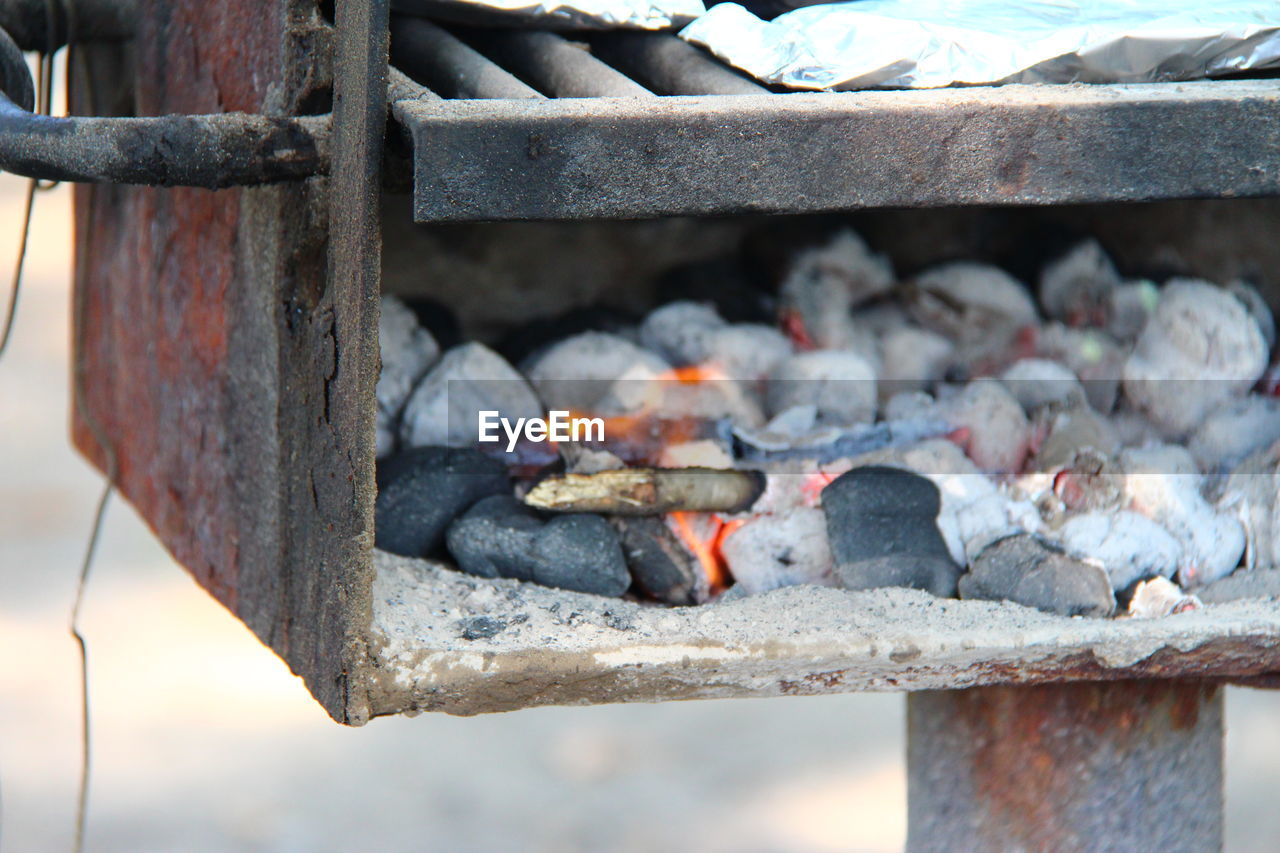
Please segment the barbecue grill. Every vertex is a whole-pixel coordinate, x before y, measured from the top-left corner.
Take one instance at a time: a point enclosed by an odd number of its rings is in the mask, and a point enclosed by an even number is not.
[[[1280,671],[1280,612],[1263,602],[1222,605],[1172,620],[1102,622],[1041,616],[1009,604],[945,601],[897,590],[868,593],[859,612],[840,611],[822,591],[801,590],[712,612],[691,609],[635,612],[636,631],[616,632],[592,597],[530,587],[489,607],[517,606],[556,633],[547,639],[476,646],[453,629],[487,582],[373,552],[374,387],[378,374],[377,305],[382,280],[406,282],[426,224],[780,214],[911,208],[1038,206],[1047,214],[1202,227],[1219,236],[1242,220],[1183,205],[1061,209],[1057,205],[1280,196],[1280,91],[1269,78],[1164,84],[976,87],[930,91],[787,94],[768,90],[667,33],[546,33],[467,26],[390,13],[386,0],[131,3],[0,2],[0,25],[25,50],[71,45],[69,119],[35,116],[14,45],[5,46],[4,88],[14,103],[0,109],[0,166],[20,174],[76,181],[75,444],[111,478],[193,576],[284,658],[335,720],[359,725],[378,715],[434,710],[468,714],[538,705],[885,690],[922,691],[909,700],[912,850],[993,846],[1085,849],[1101,836],[1123,845],[1193,849],[1216,844],[1221,832],[1221,682],[1270,685]],[[1280,225],[1280,209],[1268,202],[1235,201],[1257,235]]]

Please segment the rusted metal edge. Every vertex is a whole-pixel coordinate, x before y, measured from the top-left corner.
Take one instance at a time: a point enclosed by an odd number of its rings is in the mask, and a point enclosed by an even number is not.
[[[329,234],[327,276],[322,303],[332,312],[334,369],[324,384],[326,427],[337,441],[328,447],[323,431],[318,437],[320,454],[334,456],[327,463],[341,469],[346,481],[332,484],[350,501],[342,510],[350,536],[335,535],[328,565],[322,566],[339,601],[343,672],[333,674],[344,699],[342,722],[358,725],[369,718],[364,691],[349,689],[368,660],[365,631],[371,616],[375,436],[373,391],[379,374],[378,318],[381,264],[380,194],[384,136],[387,120],[389,0],[340,0],[336,7],[336,51],[334,65],[334,153],[328,203]]]
[[[1141,678],[1254,678],[1280,673],[1280,610],[1273,600],[1216,605],[1196,613],[1150,621],[1065,619],[1006,603],[942,600],[914,590],[846,591],[812,587],[790,588],[725,604],[686,608],[656,608],[507,581],[472,578],[447,569],[375,552],[373,662],[366,685],[373,716],[427,710],[467,715],[545,705],[967,688],[986,685],[1113,681]],[[459,624],[476,614],[508,625],[494,637],[470,642],[459,635]],[[568,617],[572,628],[553,628]]]
[[[415,219],[420,222],[537,219],[627,218],[682,214],[782,213],[880,207],[1047,204],[1280,195],[1280,131],[1273,119],[1280,107],[1280,92],[1272,81],[1221,81],[1172,84],[978,87],[948,90],[658,98],[646,100],[457,101],[404,108],[415,143]]]

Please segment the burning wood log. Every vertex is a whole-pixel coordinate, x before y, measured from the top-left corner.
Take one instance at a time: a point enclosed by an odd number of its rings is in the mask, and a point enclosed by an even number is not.
[[[594,512],[618,515],[656,515],[681,511],[716,512],[734,513],[749,509],[764,491],[764,475],[757,471],[688,467],[673,469],[651,468],[632,468],[601,471],[593,474],[567,474],[550,477],[537,484],[524,499],[531,506],[552,512]]]

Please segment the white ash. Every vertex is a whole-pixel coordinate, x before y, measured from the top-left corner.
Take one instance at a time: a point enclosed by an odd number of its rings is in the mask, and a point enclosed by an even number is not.
[[[904,466],[929,478],[938,488],[941,499],[939,526],[954,558],[962,565],[970,564],[985,547],[1000,538],[1017,533],[1037,533],[1044,527],[1035,505],[980,472],[974,463],[953,443],[943,440],[934,440],[919,445],[897,456]]]
[[[1055,534],[1064,547],[1080,555],[1100,561],[1109,576],[1114,590],[1121,591],[1140,578],[1153,576],[1172,577],[1177,570],[1182,556],[1182,546],[1169,532],[1151,519],[1132,511],[1088,512],[1070,518]]]
[[[1027,454],[1030,435],[1029,423],[1021,405],[999,381],[991,379],[979,379],[967,384],[957,396],[944,404],[947,422],[957,429],[966,431],[961,443],[967,454],[981,470],[991,472],[1018,472]]]
[[[1119,441],[1120,445],[1126,447],[1141,447],[1161,444],[1164,440],[1163,434],[1151,422],[1146,416],[1122,403],[1107,419]]]
[[[880,463],[884,457],[876,453],[854,459],[845,458],[826,463],[805,464],[804,468],[798,468],[794,460],[781,460],[752,463],[751,467],[765,474],[765,489],[749,510],[732,517],[737,518],[748,518],[754,515],[783,514],[798,506],[814,507],[820,505],[822,492],[826,485],[856,465]]]
[[[780,680],[799,679],[815,692],[879,689],[941,689],[1034,665],[1051,657],[1094,661],[1104,675],[1118,675],[1155,654],[1211,650],[1205,645],[1228,636],[1269,643],[1280,634],[1280,620],[1271,602],[1217,604],[1176,618],[1135,625],[1130,621],[1067,619],[1007,603],[943,600],[910,588],[854,592],[833,588],[786,588],[706,608],[665,608],[536,586],[513,580],[489,580],[466,575],[430,561],[403,559],[375,550],[371,655],[382,676],[374,684],[374,708],[478,713],[539,704],[581,704],[585,702],[778,695]],[[458,622],[482,614],[509,625],[492,638],[469,640],[459,636]]]
[[[884,416],[886,420],[898,420],[929,419],[942,418],[942,410],[933,395],[923,391],[902,391],[891,396],[883,407]]]
[[[1003,348],[1016,333],[1025,327],[1037,325],[1039,321],[1035,305],[1027,289],[1009,274],[994,266],[971,262],[953,262],[927,270],[916,279],[916,292],[912,307],[913,314],[922,325],[955,341],[961,350],[971,355]]]
[[[696,467],[722,469],[730,469],[735,467],[734,460],[730,452],[719,442],[709,439],[698,440],[668,445],[662,450],[657,463],[659,467],[668,468]]]
[[[706,340],[706,366],[732,379],[749,382],[757,382],[765,377],[793,353],[794,348],[790,340],[775,328],[759,324],[733,324],[711,331]]]
[[[711,306],[691,301],[676,301],[657,308],[645,318],[640,328],[640,341],[643,346],[660,355],[672,364],[677,366],[703,364],[711,353],[709,344],[712,333],[728,325]]]
[[[1128,498],[1124,488],[1123,471],[1116,460],[1093,449],[1085,448],[1077,451],[1068,464],[1060,468],[1050,468],[1046,470],[1051,492],[1034,496],[1047,522],[1056,526],[1062,522],[1066,516],[1083,512],[1100,511],[1112,512],[1127,506]]]
[[[1124,472],[1123,487],[1132,509],[1157,522],[1171,533],[1184,549],[1179,562],[1178,579],[1184,586],[1193,587],[1209,583],[1228,574],[1236,568],[1245,550],[1245,533],[1240,521],[1230,515],[1218,511],[1206,501],[1201,492],[1203,478],[1196,470],[1194,461],[1184,449],[1167,445],[1162,447],[1124,450],[1120,457]]]
[[[1032,430],[1039,436],[1039,445],[1031,466],[1039,470],[1051,470],[1071,465],[1081,450],[1093,450],[1104,456],[1116,454],[1122,445],[1121,439],[1110,419],[1102,417],[1082,402],[1069,408],[1058,411],[1043,409],[1038,413]]]
[[[746,384],[728,378],[710,379],[694,382],[686,382],[664,378],[641,380],[624,378],[616,382],[599,407],[605,414],[633,414],[646,413],[655,417],[673,419],[687,418],[711,420],[728,417],[732,423],[752,427],[762,425],[766,419],[760,402]]]
[[[972,564],[979,554],[997,540],[1019,533],[1038,533],[1042,527],[1040,515],[1034,504],[1028,501],[1013,498],[1002,490],[996,490],[972,502],[955,512],[957,531],[961,540],[967,564]]]
[[[1263,337],[1268,351],[1275,346],[1277,336],[1276,323],[1272,312],[1268,304],[1256,287],[1242,280],[1235,280],[1227,285],[1227,291],[1244,305],[1249,314],[1256,322]]]
[[[893,392],[897,393],[925,388],[943,379],[955,359],[955,346],[950,340],[939,334],[914,326],[902,326],[884,332],[880,338],[880,388],[882,393]]]
[[[1218,504],[1219,508],[1231,512],[1240,520],[1246,535],[1245,567],[1252,570],[1280,568],[1280,498],[1280,442],[1248,457],[1233,470],[1227,481],[1223,495]]]
[[[594,414],[608,414],[599,408],[618,379],[651,380],[670,370],[670,365],[657,355],[616,334],[597,332],[586,332],[562,340],[545,349],[523,366],[523,371],[547,408]]]
[[[1231,575],[1201,589],[1198,593],[1198,597],[1207,604],[1222,603],[1253,598],[1280,599],[1280,569],[1258,569],[1237,571]]]
[[[1150,317],[1154,312],[1159,301],[1159,288],[1153,281],[1143,279],[1124,282],[1111,292],[1108,303],[1106,331],[1118,341],[1132,343],[1140,335]]]
[[[851,316],[851,309],[890,290],[895,282],[892,266],[884,256],[873,254],[858,235],[847,229],[839,232],[824,246],[804,250],[797,254],[780,287],[779,298],[783,313],[799,323],[805,335],[818,347],[838,349],[854,347],[861,336]]]
[[[812,433],[818,424],[818,410],[815,404],[803,404],[790,407],[774,415],[762,429],[768,433],[794,440],[800,439]]]
[[[1204,605],[1198,597],[1187,593],[1174,583],[1163,577],[1156,577],[1141,582],[1135,589],[1128,608],[1128,614],[1131,618],[1140,619],[1157,618],[1202,609]]]
[[[777,414],[797,406],[815,406],[820,421],[843,425],[874,421],[877,400],[876,375],[871,365],[862,357],[852,352],[833,350],[817,350],[795,354],[779,364],[770,377],[767,385],[766,396],[769,412]]]
[[[581,474],[591,474],[609,470],[618,470],[626,467],[625,462],[610,451],[591,447],[576,442],[559,442],[557,448],[565,462],[566,473]]]
[[[1211,411],[1232,398],[1243,396],[1267,368],[1267,346],[1257,323],[1239,300],[1221,288],[1200,280],[1176,279],[1164,285],[1157,307],[1122,370],[1125,396],[1169,436],[1182,436],[1196,427]]]
[[[397,426],[404,406],[414,388],[439,355],[439,347],[429,331],[420,326],[414,313],[398,298],[392,295],[385,295],[380,298],[379,340],[381,369],[376,386],[376,452],[379,459],[394,451]]]
[[[1085,324],[1100,325],[1105,319],[1110,296],[1120,282],[1120,277],[1110,259],[1097,241],[1091,239],[1078,244],[1065,255],[1046,266],[1041,273],[1039,285],[1039,300],[1048,317],[1075,325]]]
[[[1051,404],[1066,406],[1082,404],[1085,400],[1084,389],[1073,372],[1059,362],[1041,358],[1024,358],[1017,361],[1004,371],[1000,379],[1028,414],[1040,407]]]
[[[1266,448],[1280,439],[1280,398],[1251,395],[1231,402],[1211,413],[1190,437],[1187,447],[1203,471],[1216,471],[1232,467],[1254,452]]]
[[[1106,333],[1093,328],[1071,328],[1059,323],[1050,323],[1042,327],[1036,337],[1036,349],[1040,356],[1062,362],[1078,379],[1084,388],[1088,402],[1096,410],[1104,414],[1111,412],[1117,402],[1123,365],[1127,356],[1126,351]]]
[[[448,350],[422,380],[409,398],[402,417],[400,437],[405,446],[443,445],[459,447],[473,447],[477,438],[478,412],[491,409],[508,419],[542,417],[543,409],[538,397],[525,379],[501,356],[479,343],[466,343]]]
[[[798,507],[782,514],[757,516],[731,532],[722,541],[721,550],[730,573],[745,592],[752,595],[783,587],[804,584],[834,586],[834,564],[828,541],[824,513],[818,508]]]

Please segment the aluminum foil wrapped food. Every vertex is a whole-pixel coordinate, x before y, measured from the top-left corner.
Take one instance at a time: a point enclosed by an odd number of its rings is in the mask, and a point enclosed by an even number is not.
[[[702,0],[393,0],[392,6],[398,11],[457,22],[480,25],[525,25],[542,29],[572,30],[577,29],[615,29],[670,30],[684,25],[705,13],[706,9]]]
[[[1187,80],[1280,66],[1280,4],[1274,0],[1221,0],[1215,3],[1184,0],[856,0],[849,2],[804,6],[766,22],[736,3],[721,3],[683,30],[680,36],[768,83],[796,89],[932,88],[961,84],[1026,83],[1126,83]],[[798,7],[804,2],[782,0]]]

